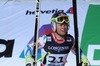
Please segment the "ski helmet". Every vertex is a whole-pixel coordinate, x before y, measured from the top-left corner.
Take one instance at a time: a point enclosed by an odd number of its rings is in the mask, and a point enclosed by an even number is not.
[[[55,32],[56,30],[56,23],[58,23],[60,24],[64,23],[64,22],[68,24],[68,29],[69,27],[69,17],[66,13],[62,12],[56,12],[56,14],[55,12],[51,18],[51,22],[52,28]]]

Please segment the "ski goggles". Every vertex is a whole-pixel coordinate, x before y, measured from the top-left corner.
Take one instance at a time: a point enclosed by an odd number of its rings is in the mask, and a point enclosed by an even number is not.
[[[68,23],[69,23],[69,17],[67,16],[58,16],[57,18],[53,18],[52,17],[51,22],[61,23],[65,23],[63,22]]]

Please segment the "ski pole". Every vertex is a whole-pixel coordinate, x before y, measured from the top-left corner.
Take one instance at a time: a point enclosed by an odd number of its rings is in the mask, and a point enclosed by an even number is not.
[[[34,38],[34,42],[33,53],[34,63],[33,61],[33,66],[37,66],[37,61],[36,63],[37,58],[38,46],[37,39],[38,41],[38,33],[39,29],[38,31],[39,19],[40,7],[40,0],[36,0],[36,9],[35,22],[35,27]]]
[[[74,14],[73,16],[74,20],[74,28],[75,40],[76,53],[76,66],[80,66],[80,50],[79,45],[78,41],[79,43],[78,38],[78,32],[77,19],[77,2],[76,1],[78,0],[72,0],[73,8],[74,12],[73,10]]]

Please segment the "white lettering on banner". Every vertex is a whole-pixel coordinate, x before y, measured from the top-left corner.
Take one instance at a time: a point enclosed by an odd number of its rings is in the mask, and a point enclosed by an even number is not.
[[[6,50],[6,46],[4,44],[0,44],[0,53],[4,52]]]
[[[100,45],[89,45],[88,47],[87,58],[88,58],[91,65],[100,65],[100,60],[93,60],[94,56],[94,51],[98,49],[100,50]]]

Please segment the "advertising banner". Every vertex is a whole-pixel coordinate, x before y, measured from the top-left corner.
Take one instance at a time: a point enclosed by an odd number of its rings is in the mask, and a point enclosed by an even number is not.
[[[36,5],[35,1],[19,2],[21,1],[17,2],[10,1],[6,3],[2,2],[0,2],[0,66],[25,66],[25,55],[26,51],[25,49],[27,45],[33,41],[34,34],[35,22],[35,15]],[[78,3],[77,1],[77,11],[78,21],[79,39],[79,43],[84,53],[87,57],[90,62],[91,66],[93,66],[100,65],[100,57],[99,59],[100,52],[99,54],[100,50],[99,43],[100,45],[99,38],[99,32],[100,34],[99,27],[99,19],[100,5],[92,5],[88,3],[83,1],[79,1]],[[70,22],[69,33],[74,36],[74,24],[73,19],[72,6],[72,2],[70,1],[55,1],[51,2],[47,1],[42,1],[41,4],[40,18],[39,25],[39,31],[40,29],[39,36],[40,36],[43,34],[44,30],[48,29],[52,29],[50,28],[43,28],[43,26],[51,24],[51,19],[52,15],[56,12],[65,12],[70,18]],[[66,64],[66,66],[75,66],[76,64],[76,59],[75,55],[71,52],[70,52],[67,59],[68,61]]]

